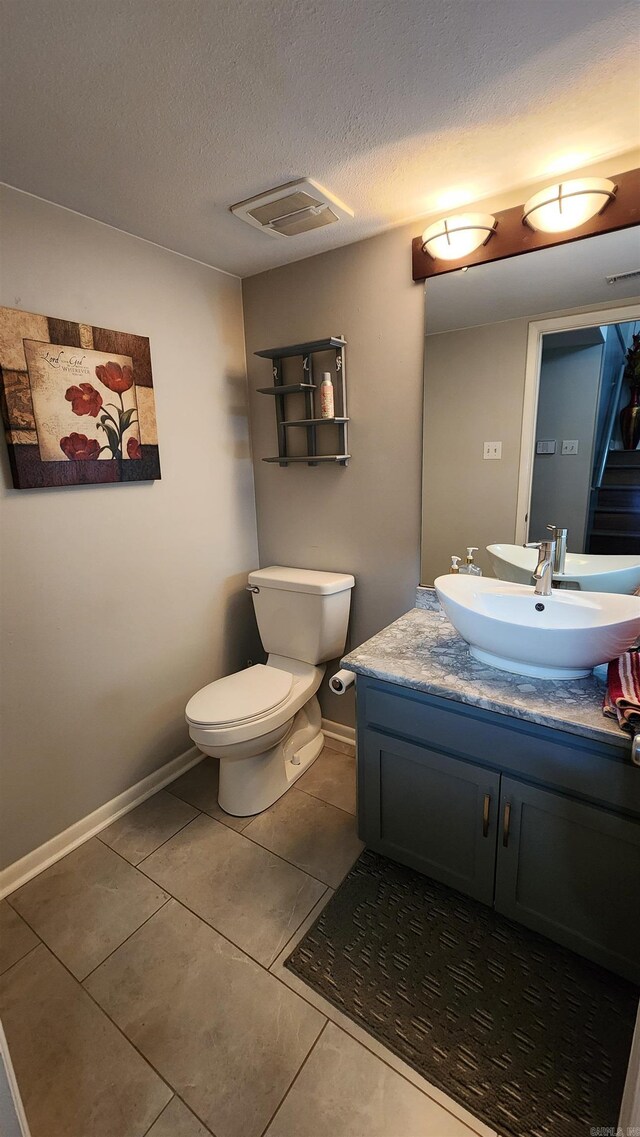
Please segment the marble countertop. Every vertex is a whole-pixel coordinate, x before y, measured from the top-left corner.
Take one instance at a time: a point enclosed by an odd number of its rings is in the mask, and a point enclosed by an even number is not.
[[[437,598],[421,588],[418,595],[419,607],[410,611],[343,658],[341,666],[358,674],[373,677],[524,720],[584,736],[598,741],[630,748],[630,736],[620,730],[615,720],[604,717],[602,711],[604,685],[596,677],[572,680],[542,680],[500,671],[478,661],[471,656],[467,645],[440,611]]]

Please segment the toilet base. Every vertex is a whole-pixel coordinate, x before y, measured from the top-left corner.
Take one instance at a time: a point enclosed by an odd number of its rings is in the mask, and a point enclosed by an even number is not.
[[[290,730],[277,745],[252,757],[232,760],[220,759],[218,803],[225,812],[238,817],[250,816],[264,811],[284,794],[317,758],[324,746],[324,736],[321,729],[321,711],[315,694],[294,716]]]

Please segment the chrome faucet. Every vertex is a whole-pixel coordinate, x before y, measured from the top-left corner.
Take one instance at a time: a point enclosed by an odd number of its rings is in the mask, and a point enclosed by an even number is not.
[[[527,543],[525,547],[538,549],[538,562],[533,575],[535,582],[535,595],[547,597],[552,595],[553,574],[556,551],[556,544],[554,539]]]
[[[548,525],[546,530],[550,531],[552,538],[555,542],[555,553],[553,570],[555,574],[565,574],[565,566],[567,539],[567,529],[558,527],[553,525]]]

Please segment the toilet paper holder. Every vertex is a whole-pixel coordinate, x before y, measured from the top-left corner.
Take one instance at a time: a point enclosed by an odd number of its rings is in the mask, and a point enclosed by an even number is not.
[[[329,680],[329,686],[333,693],[339,695],[343,695],[346,691],[355,681],[355,674],[345,669],[339,669]]]

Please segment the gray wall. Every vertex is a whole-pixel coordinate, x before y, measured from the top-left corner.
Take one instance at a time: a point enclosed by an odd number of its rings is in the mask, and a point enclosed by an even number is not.
[[[162,475],[158,482],[24,491],[13,490],[3,441],[0,499],[2,595],[2,671],[1,864],[10,864],[150,774],[190,745],[184,719],[185,702],[198,687],[242,665],[253,649],[254,619],[244,585],[257,557],[252,471],[249,453],[240,283],[237,279],[17,191],[2,190],[2,271],[0,305],[150,336]]]
[[[426,338],[424,420],[422,584],[431,585],[436,577],[449,571],[452,554],[463,557],[467,546],[478,546],[476,560],[485,574],[492,574],[485,546],[496,541],[513,541],[516,511],[528,323],[526,318],[431,335]],[[483,441],[502,440],[502,460],[483,460]]]
[[[535,455],[534,462],[529,526],[529,540],[544,540],[547,524],[552,523],[568,529],[567,548],[572,552],[583,552],[590,499],[591,475],[603,347],[594,346],[543,349],[539,388],[536,439],[556,439],[556,453],[547,455]],[[562,439],[578,439],[578,455],[562,455]]]
[[[409,234],[405,228],[247,279],[243,287],[260,562],[352,572],[356,577],[349,642],[356,646],[413,606],[419,573],[423,320],[423,289],[411,281]],[[347,374],[352,462],[345,469],[327,465],[310,468],[304,465],[283,468],[260,461],[277,452],[273,399],[255,392],[255,388],[270,384],[270,364],[252,355],[257,349],[315,339],[342,332],[347,340]],[[338,698],[326,690],[326,680],[321,699],[325,717],[353,724],[353,693]]]

